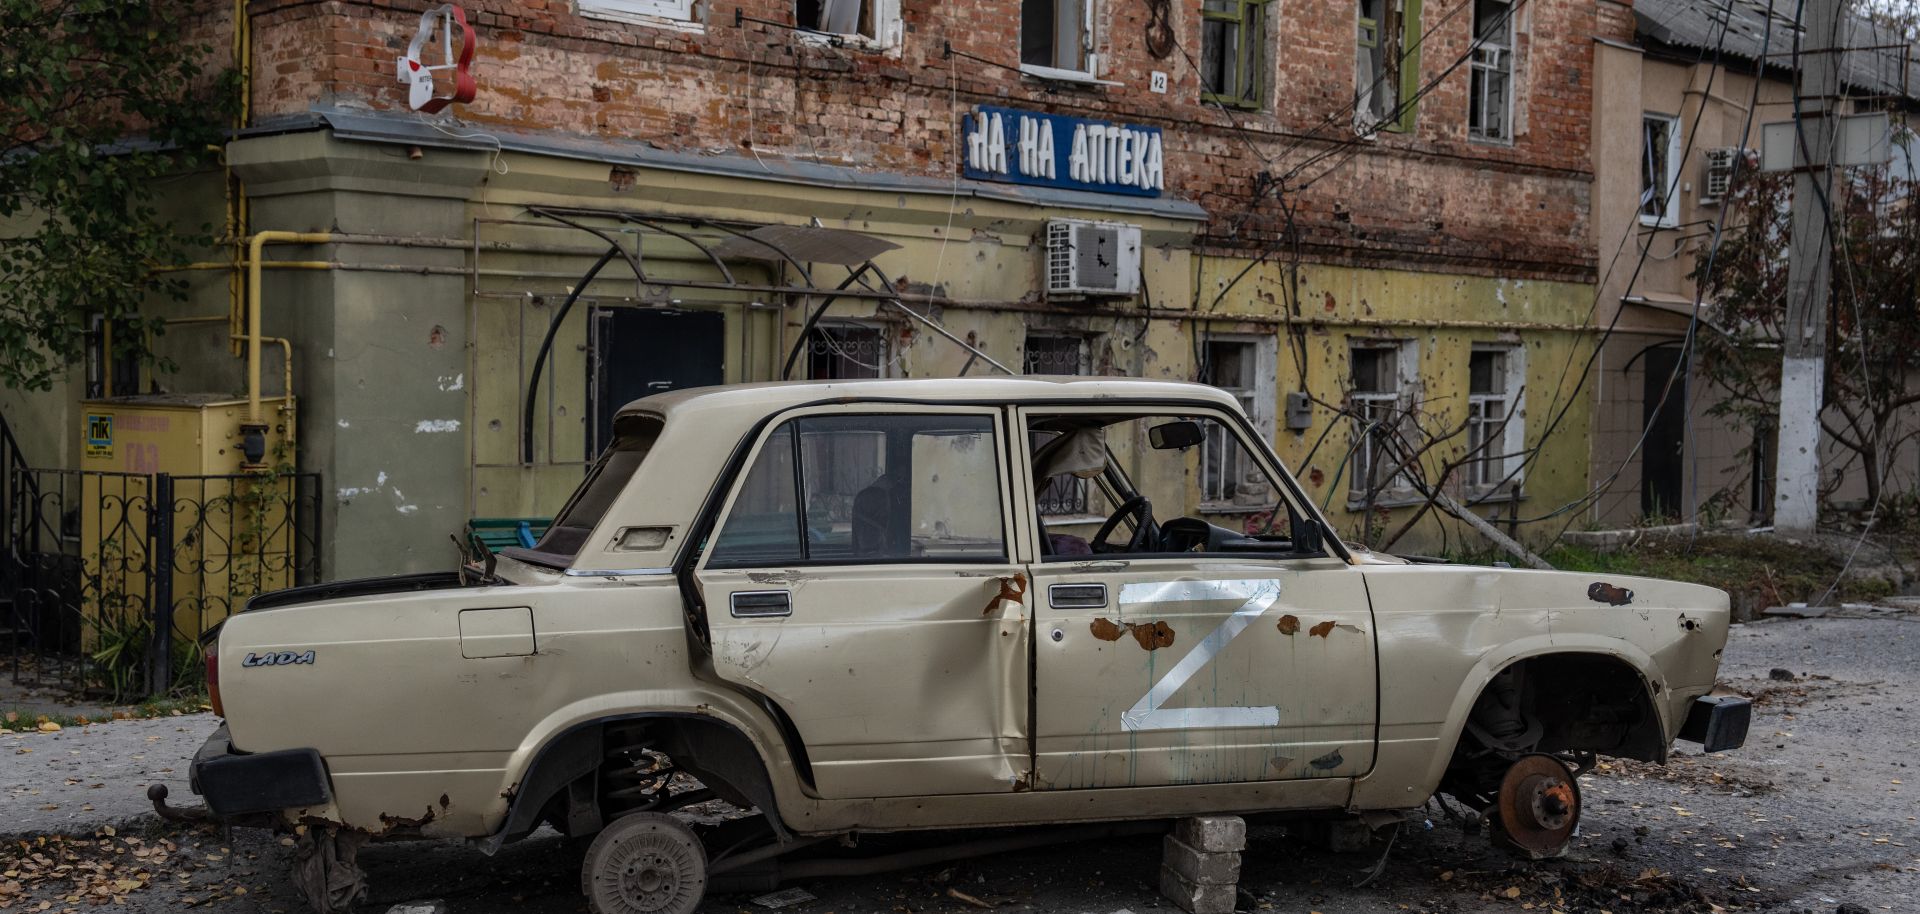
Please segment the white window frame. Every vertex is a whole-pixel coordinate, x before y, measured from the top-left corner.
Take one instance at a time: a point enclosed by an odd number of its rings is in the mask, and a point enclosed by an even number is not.
[[[1349,340],[1348,384],[1352,377],[1352,353],[1363,350],[1389,350],[1395,353],[1395,390],[1365,393],[1349,390],[1347,396],[1349,408],[1368,417],[1382,410],[1405,417],[1417,401],[1418,383],[1418,347],[1415,341],[1404,339],[1353,338]],[[1368,474],[1363,468],[1374,456],[1370,446],[1350,440],[1351,454],[1348,459],[1348,511],[1363,510],[1367,499],[1366,478]],[[1376,507],[1411,498],[1415,493],[1410,479],[1404,472],[1374,495],[1373,502]],[[1353,435],[1358,435],[1366,426],[1358,417],[1349,419]]]
[[[1095,13],[1099,0],[1022,0],[1022,16],[1025,2],[1050,2],[1055,6],[1057,23],[1060,4],[1074,4],[1079,7],[1081,23],[1081,50],[1085,68],[1058,67],[1059,35],[1055,35],[1055,65],[1042,65],[1025,63],[1023,54],[1016,54],[1022,61],[1019,67],[1021,73],[1048,80],[1109,85],[1117,84],[1099,79],[1099,56],[1096,50]]]
[[[899,0],[866,0],[871,4],[874,35],[870,36],[859,32],[840,33],[802,30],[794,33],[798,40],[812,44],[826,45],[836,43],[874,50],[889,50],[901,47],[903,31]]]
[[[1642,122],[1642,157],[1641,168],[1643,180],[1638,217],[1642,225],[1661,228],[1673,228],[1679,224],[1679,187],[1682,125],[1679,116],[1644,111]],[[1647,140],[1647,124],[1655,120],[1668,124],[1668,147],[1664,183],[1666,196],[1664,212],[1657,216],[1649,215],[1646,210],[1650,188],[1645,186],[1649,150]]]
[[[700,24],[694,20],[695,0],[576,0],[576,8],[579,16],[687,30],[700,30]]]
[[[1514,117],[1516,86],[1515,48],[1517,43],[1515,0],[1491,0],[1507,7],[1506,20],[1500,43],[1479,38],[1479,21],[1472,22],[1474,41],[1471,51],[1469,92],[1479,89],[1482,123],[1473,123],[1472,99],[1469,100],[1469,136],[1476,141],[1510,145],[1514,139]],[[1489,133],[1485,122],[1490,109],[1485,98],[1487,81],[1483,74],[1496,73],[1503,75],[1506,89],[1499,117],[1501,133]]]
[[[1483,431],[1476,432],[1475,425],[1484,426],[1484,416],[1488,405],[1498,402],[1502,407],[1504,424],[1498,429],[1499,439],[1490,444],[1465,467],[1464,479],[1468,493],[1482,495],[1498,484],[1518,488],[1524,480],[1524,469],[1514,465],[1525,445],[1525,347],[1509,343],[1475,343],[1471,353],[1497,353],[1503,356],[1502,391],[1496,394],[1477,394],[1472,391],[1471,364],[1467,373],[1468,395],[1468,448],[1472,450]]]
[[[1250,346],[1254,355],[1250,386],[1214,384],[1212,377],[1204,381],[1233,395],[1266,445],[1272,447],[1275,438],[1277,422],[1277,385],[1278,373],[1277,338],[1271,334],[1210,334],[1203,339],[1202,345],[1227,344]],[[1213,449],[1225,447],[1235,452],[1248,464],[1238,468],[1239,488],[1245,489],[1250,482],[1262,488],[1270,484],[1266,474],[1253,457],[1242,450],[1232,430],[1218,424],[1204,423],[1207,434],[1201,449],[1200,483],[1202,509],[1214,511],[1230,510],[1243,511],[1266,510],[1278,495],[1272,491],[1251,491],[1252,502],[1227,500],[1224,495],[1226,479],[1210,480],[1207,475]]]

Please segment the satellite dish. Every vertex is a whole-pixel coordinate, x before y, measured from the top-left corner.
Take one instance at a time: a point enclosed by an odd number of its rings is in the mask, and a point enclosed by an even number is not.
[[[470,68],[476,44],[475,33],[460,5],[448,3],[429,9],[422,14],[419,27],[408,48],[407,54],[397,60],[397,77],[409,90],[409,105],[414,110],[429,114],[438,113],[450,104],[470,102],[475,97],[477,85]],[[451,73],[453,85],[451,95],[435,96],[435,72]],[[424,62],[423,55],[437,32],[439,37],[439,62],[431,64]],[[457,25],[461,35],[459,53],[454,53],[454,31]]]

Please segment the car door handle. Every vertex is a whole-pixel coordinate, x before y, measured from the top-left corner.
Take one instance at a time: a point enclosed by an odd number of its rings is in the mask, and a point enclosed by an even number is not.
[[[734,618],[761,618],[790,616],[792,611],[789,591],[745,591],[732,593],[730,597],[730,612]]]
[[[1049,603],[1052,608],[1060,609],[1101,608],[1107,605],[1107,588],[1105,584],[1095,583],[1082,583],[1080,584],[1053,584],[1049,586]]]

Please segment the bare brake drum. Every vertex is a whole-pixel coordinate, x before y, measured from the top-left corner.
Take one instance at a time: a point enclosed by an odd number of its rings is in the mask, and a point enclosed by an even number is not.
[[[1491,824],[1493,840],[1497,843],[1534,860],[1562,856],[1577,829],[1580,813],[1580,794],[1576,778],[1564,763],[1549,754],[1528,754],[1520,757],[1508,768],[1500,783]]]
[[[681,821],[661,813],[635,812],[613,820],[592,842],[583,865],[582,886],[593,914],[691,914],[700,903],[707,885],[707,857],[700,839]]]

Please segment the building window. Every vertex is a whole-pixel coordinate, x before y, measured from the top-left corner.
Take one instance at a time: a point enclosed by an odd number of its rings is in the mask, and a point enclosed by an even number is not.
[[[862,39],[873,44],[890,42],[897,30],[898,0],[796,0],[794,7],[795,23],[799,28],[828,35]]]
[[[1405,131],[1412,128],[1419,87],[1420,0],[1358,0],[1355,129],[1364,134],[1378,130]]]
[[[1678,183],[1680,151],[1680,122],[1676,116],[1649,113],[1643,116],[1642,192],[1640,198],[1640,216],[1643,224],[1665,227],[1678,225],[1678,200],[1675,191]]]
[[[1274,433],[1277,373],[1275,367],[1276,342],[1271,336],[1253,337],[1210,338],[1204,345],[1203,381],[1233,395],[1252,422],[1257,433],[1270,444]],[[1239,445],[1233,431],[1215,422],[1204,422],[1206,437],[1201,447],[1202,503],[1209,507],[1243,507],[1253,509],[1270,507],[1274,497],[1264,472]]]
[[[644,22],[654,20],[692,21],[694,0],[577,0],[577,10],[582,16]]]
[[[1514,7],[1511,0],[1474,0],[1473,14],[1474,44],[1472,50],[1469,125],[1470,134],[1474,139],[1504,141],[1512,139],[1511,127],[1514,32]]]
[[[809,380],[866,379],[887,377],[892,373],[886,335],[882,327],[859,324],[823,324],[816,326],[809,336]]]
[[[1261,107],[1266,56],[1265,11],[1269,0],[1204,0],[1202,11],[1203,32],[1201,74],[1205,100],[1249,109]]]
[[[1084,375],[1090,372],[1088,340],[1079,336],[1035,334],[1027,337],[1025,343],[1024,373],[1031,375]],[[1046,517],[1080,517],[1088,514],[1089,481],[1068,474],[1049,478],[1040,489],[1036,499],[1040,514]],[[1036,437],[1029,445],[1036,451],[1045,439]]]
[[[1518,417],[1524,382],[1524,351],[1518,347],[1475,347],[1470,356],[1467,437],[1467,448],[1474,457],[1464,468],[1466,485],[1472,490],[1481,491],[1511,482],[1517,487],[1519,474],[1509,481],[1508,475],[1524,446],[1523,421]]]
[[[1381,343],[1370,341],[1350,348],[1351,369],[1348,404],[1355,434],[1366,437],[1352,446],[1348,469],[1351,503],[1378,499],[1381,494],[1403,495],[1411,489],[1410,481],[1403,472],[1386,479],[1399,463],[1395,441],[1399,429],[1410,421],[1407,407],[1414,377],[1414,346],[1405,342]]]
[[[1086,76],[1094,72],[1094,56],[1092,52],[1092,10],[1095,0],[1023,0],[1021,17],[1021,58],[1023,69],[1043,76],[1057,74]]]

